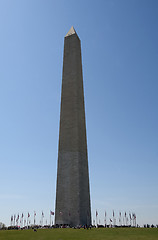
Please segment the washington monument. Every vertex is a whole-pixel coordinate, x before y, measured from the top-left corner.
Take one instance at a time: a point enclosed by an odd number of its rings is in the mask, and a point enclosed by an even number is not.
[[[63,64],[62,87],[61,99],[60,120],[58,155],[57,181],[56,192],[55,224],[68,224],[72,226],[81,225],[91,225],[91,210],[90,201],[89,178],[88,164],[86,131],[84,99],[83,82],[82,69],[81,46],[80,39],[72,26],[64,40],[64,53]]]

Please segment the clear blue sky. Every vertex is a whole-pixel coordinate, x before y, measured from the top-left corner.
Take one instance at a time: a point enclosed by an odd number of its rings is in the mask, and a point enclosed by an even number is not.
[[[103,224],[104,212],[107,211],[107,219],[111,218],[113,208],[118,217],[119,211],[136,212],[138,224],[149,223],[158,224],[158,0],[152,0],[82,0],[78,1],[72,0],[0,0],[0,185],[0,220],[8,225],[12,214],[25,214],[29,211],[32,217],[34,209],[37,213],[37,219],[40,219],[42,209],[45,214],[45,220],[49,218],[49,210],[54,210],[55,203],[56,180],[60,107],[64,37],[73,24],[81,40],[82,46],[83,70],[88,148],[90,179],[92,214],[94,219],[96,208],[99,214],[98,218]]]

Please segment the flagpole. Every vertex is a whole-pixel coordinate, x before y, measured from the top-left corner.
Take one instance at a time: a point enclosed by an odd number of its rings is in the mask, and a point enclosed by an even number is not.
[[[114,216],[114,209],[113,212],[113,228],[115,224],[115,222],[114,219],[115,221]]]
[[[24,224],[23,223],[24,214],[22,212],[22,228]]]
[[[41,223],[42,223],[41,225],[43,226],[43,221],[44,215],[43,210],[42,213],[42,219]]]
[[[131,215],[129,211],[129,213],[130,225],[131,227]]]
[[[27,222],[27,227],[28,229],[29,219],[30,215],[28,211]]]
[[[36,218],[36,212],[34,210],[34,227],[36,222],[35,216]]]
[[[112,229],[112,219],[110,217],[110,226]]]
[[[121,216],[121,212],[119,212],[119,218],[120,222],[119,220],[120,224],[120,228],[122,225]]]
[[[19,216],[19,212],[16,220],[17,226],[18,228]]]
[[[137,214],[133,213],[133,226],[136,227],[136,215]]]
[[[97,218],[98,214],[98,213],[96,209],[96,228],[98,224]]]
[[[132,213],[132,218],[133,222],[132,220],[133,224],[133,228],[134,226],[134,213]]]
[[[11,227],[12,225],[12,215],[11,217]]]
[[[14,228],[15,226],[15,221],[16,215],[14,213]]]
[[[105,212],[105,227],[106,225],[106,210]]]

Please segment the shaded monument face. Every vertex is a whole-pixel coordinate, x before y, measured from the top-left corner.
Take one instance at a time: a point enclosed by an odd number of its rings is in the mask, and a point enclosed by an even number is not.
[[[64,53],[63,66],[62,87],[61,101],[60,122],[59,143],[58,158],[57,180],[56,197],[55,224],[70,224],[71,226],[91,224],[91,215],[90,200],[89,181],[87,147],[86,130],[85,117],[84,98],[83,85],[82,68],[81,49],[80,40],[73,27],[72,27],[64,39]]]

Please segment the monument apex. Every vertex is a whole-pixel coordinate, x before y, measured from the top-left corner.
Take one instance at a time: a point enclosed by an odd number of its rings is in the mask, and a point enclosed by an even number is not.
[[[65,37],[69,36],[73,34],[76,34],[76,32],[73,26],[72,26],[68,32]]]

